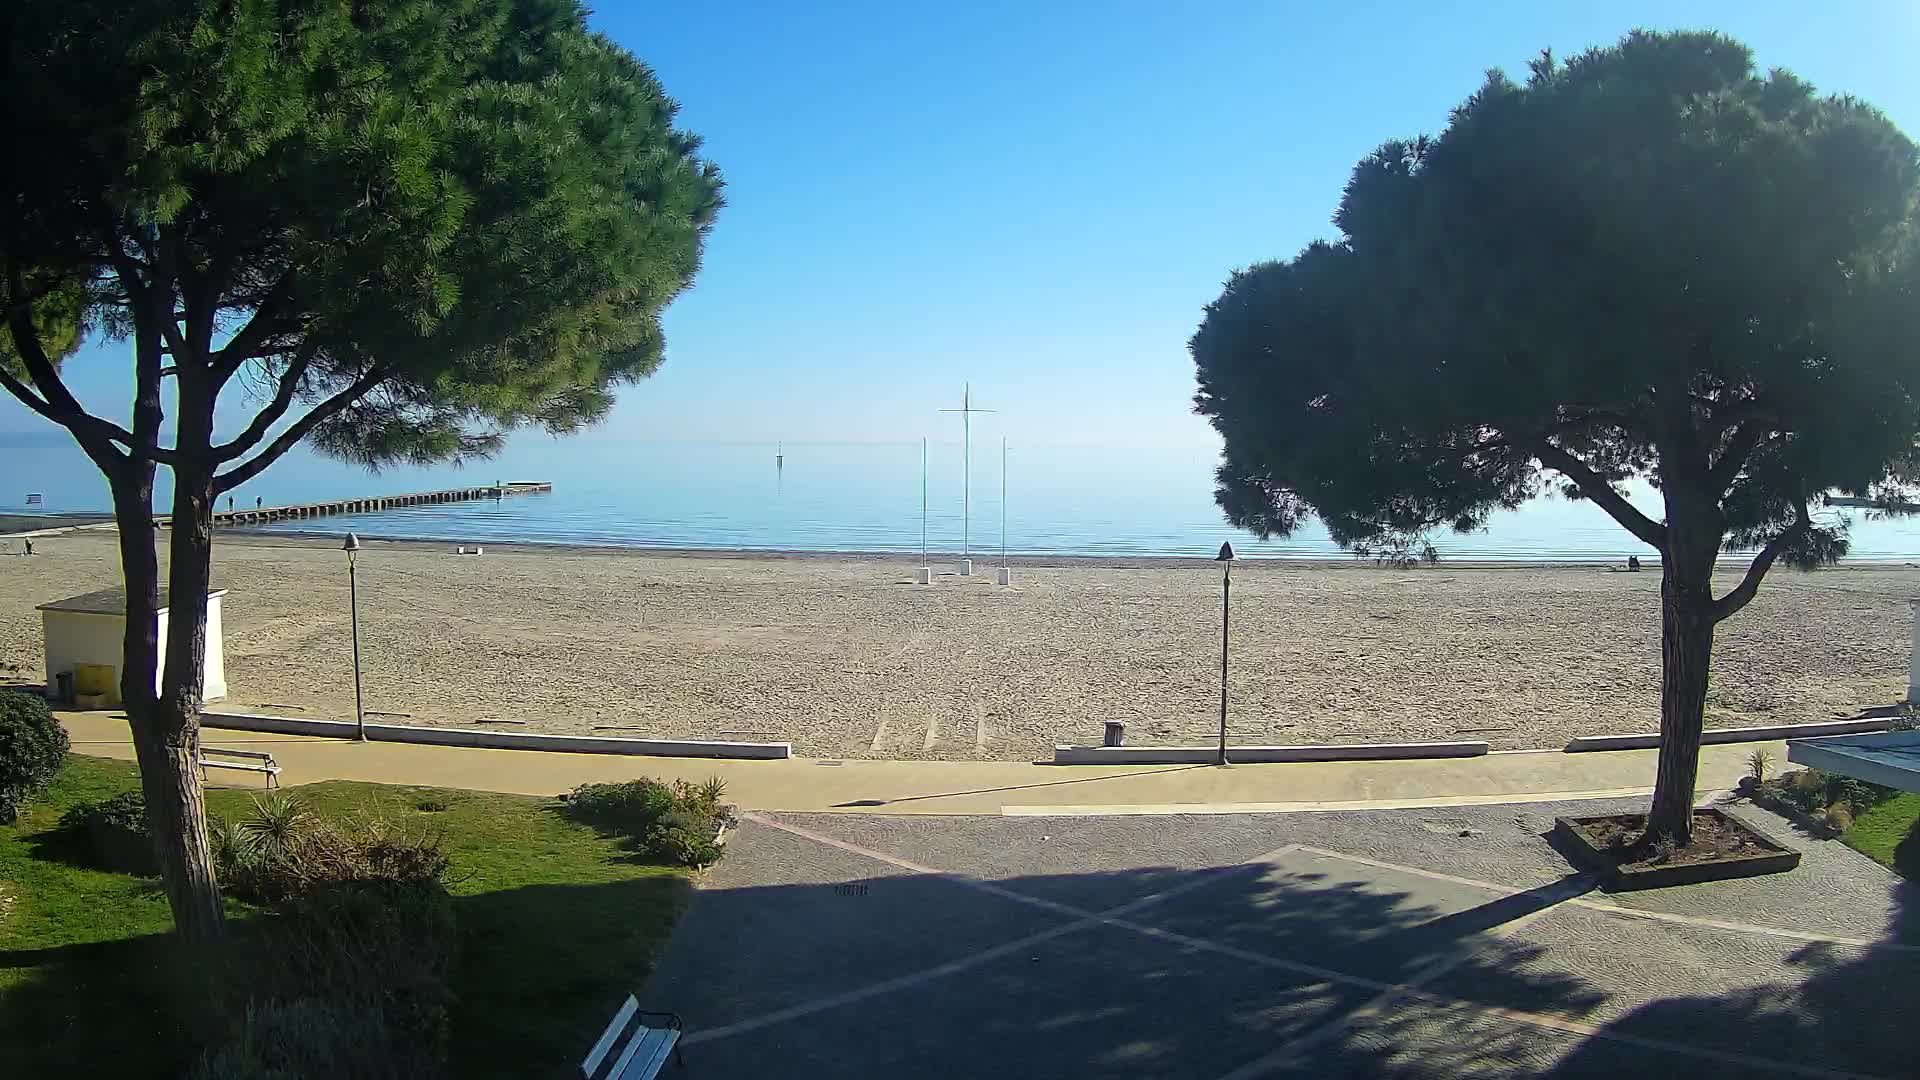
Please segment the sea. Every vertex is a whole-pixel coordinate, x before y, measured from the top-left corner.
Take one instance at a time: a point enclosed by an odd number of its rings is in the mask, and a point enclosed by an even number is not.
[[[907,442],[730,442],[622,440],[597,436],[568,440],[521,436],[497,458],[465,466],[397,467],[372,472],[297,449],[233,495],[235,506],[280,505],[517,481],[550,481],[552,492],[297,521],[264,528],[266,532],[358,534],[378,538],[670,549],[926,554],[934,556],[1212,557],[1224,541],[1244,558],[1354,559],[1314,523],[1285,538],[1262,539],[1227,524],[1213,499],[1214,448],[1014,445],[929,442]],[[1463,534],[1440,530],[1429,539],[1443,560],[1618,563],[1653,555],[1592,504],[1555,496],[1495,515],[1481,531]],[[0,514],[98,512],[110,508],[105,482],[71,443],[37,438],[0,445],[5,469]],[[1920,560],[1920,519],[1853,510],[1828,512],[1828,520],[1847,523],[1853,560]],[[1658,517],[1657,493],[1642,486],[1628,494]],[[156,503],[168,499],[163,469]]]

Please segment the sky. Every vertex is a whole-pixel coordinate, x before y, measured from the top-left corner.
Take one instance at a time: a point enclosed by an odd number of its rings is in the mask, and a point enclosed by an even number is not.
[[[667,314],[668,361],[654,378],[623,390],[614,415],[585,439],[885,441],[949,436],[963,383],[1015,443],[1194,449],[1215,443],[1209,427],[1191,413],[1192,370],[1184,345],[1230,272],[1333,234],[1330,218],[1352,164],[1383,140],[1435,131],[1492,66],[1518,74],[1542,47],[1563,55],[1613,41],[1633,27],[1721,29],[1753,46],[1761,67],[1786,66],[1828,92],[1849,92],[1878,106],[1911,134],[1920,135],[1920,3],[1693,2],[1577,4],[1120,3],[793,3],[605,4],[592,23],[652,66],[727,179],[727,203],[712,233],[699,279]],[[113,416],[126,413],[127,346],[103,342],[72,358],[67,371],[83,400]],[[0,440],[49,428],[10,399],[0,403]]]

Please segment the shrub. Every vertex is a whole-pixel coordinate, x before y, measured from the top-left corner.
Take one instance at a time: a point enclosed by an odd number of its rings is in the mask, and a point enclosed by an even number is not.
[[[637,836],[675,807],[673,788],[652,779],[639,779],[620,783],[579,785],[566,799],[569,814],[578,820],[611,831]]]
[[[728,812],[721,802],[725,791],[724,781],[718,777],[696,784],[681,779],[668,784],[647,778],[612,784],[583,784],[563,798],[568,815],[609,832],[626,836],[642,854],[657,861],[696,868],[710,865],[719,860],[723,849],[716,839]]]
[[[1845,832],[1860,815],[1899,793],[1895,790],[1841,775],[1807,768],[1758,784],[1754,792],[1755,800],[1763,804],[1785,804],[1819,820],[1839,832]]]
[[[1827,793],[1831,801],[1846,802],[1852,816],[1856,817],[1899,794],[1897,790],[1869,783],[1850,777],[1832,775],[1827,786]]]
[[[64,763],[70,744],[68,734],[53,718],[45,701],[37,695],[17,692],[0,692],[0,824],[11,824],[16,820],[21,807],[46,788]]]
[[[256,996],[236,1041],[204,1060],[199,1075],[209,1080],[249,1077],[431,1077],[440,1073],[449,1046],[453,997],[448,982],[458,949],[453,904],[444,884],[451,865],[439,842],[366,814],[340,823],[311,815],[295,796],[258,796],[246,818],[209,826],[223,881],[231,891],[271,905],[260,931],[266,941],[246,952],[253,977],[239,981]],[[350,1022],[339,1018],[343,1008],[356,1014]]]
[[[277,859],[290,858],[312,821],[304,804],[295,796],[283,791],[254,796],[251,812],[239,823],[239,830],[248,837],[253,847],[265,857]]]
[[[59,828],[76,834],[84,840],[91,864],[102,869],[150,876],[158,871],[147,821],[143,795],[138,791],[125,791],[103,800],[76,803],[64,812],[59,822]]]
[[[235,825],[209,826],[219,875],[234,894],[273,904],[325,885],[343,882],[385,883],[400,887],[443,889],[452,864],[438,839],[408,829],[377,816],[363,815],[338,823],[311,815],[296,796],[277,793],[256,797],[248,816]]]
[[[1756,783],[1765,783],[1773,773],[1774,757],[1770,752],[1764,749],[1756,749],[1748,756],[1748,765],[1749,773]]]
[[[193,1080],[297,1080],[304,1077],[326,1077],[347,1080],[399,1080],[438,1072],[438,1064],[419,1061],[415,1048],[407,1045],[387,1016],[386,1008],[379,1001],[307,999],[250,1005],[235,1040],[205,1057],[190,1075]]]
[[[722,853],[721,845],[717,842],[715,823],[710,815],[705,817],[682,811],[675,811],[667,814],[649,829],[641,841],[642,850],[652,857],[668,863],[696,868],[708,866],[718,861]]]

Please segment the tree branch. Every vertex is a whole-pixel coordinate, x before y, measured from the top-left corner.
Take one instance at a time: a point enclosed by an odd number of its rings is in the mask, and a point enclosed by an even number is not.
[[[239,332],[213,356],[216,376],[222,383],[239,369],[247,360],[257,358],[257,350],[276,333],[299,328],[297,323],[289,325],[276,308],[290,300],[293,272],[290,268],[273,285],[266,296],[256,307],[253,315]]]
[[[318,350],[317,338],[308,338],[280,377],[275,396],[256,416],[244,432],[229,442],[213,448],[213,459],[217,464],[235,460],[260,443],[275,422],[282,418],[290,407],[305,374]]]
[[[317,405],[251,459],[214,477],[214,490],[216,494],[228,492],[254,477],[287,452],[319,424],[339,413],[379,384],[388,374],[386,369],[376,366],[347,387]]]
[[[1758,422],[1750,422],[1733,430],[1718,458],[1709,468],[1708,476],[1713,492],[1717,496],[1724,495],[1738,477],[1741,470],[1752,453],[1771,432],[1769,425]]]
[[[1811,521],[1803,499],[1797,506],[1796,521],[1771,540],[1751,563],[1740,583],[1732,590],[1713,602],[1709,613],[1716,623],[1730,617],[1742,609],[1753,599],[1762,580],[1786,545],[1811,528]]]
[[[1543,465],[1561,473],[1574,483],[1585,496],[1599,505],[1622,526],[1649,546],[1664,550],[1667,536],[1667,527],[1649,518],[1636,508],[1603,477],[1588,465],[1560,447],[1542,439],[1527,447]]]
[[[67,428],[80,438],[84,448],[87,441],[83,434],[89,434],[97,440],[120,443],[131,450],[135,448],[133,435],[123,428],[103,419],[84,412],[57,408],[4,369],[0,367],[0,386],[32,410],[52,422]],[[151,454],[141,453],[157,462],[171,465],[175,455],[170,450],[158,449]],[[105,446],[117,458],[124,456]]]
[[[71,431],[88,456],[110,473],[107,463],[124,461],[125,457],[110,444],[117,439],[133,450],[135,442],[131,434],[118,426],[87,413],[67,388],[46,353],[32,320],[31,307],[26,303],[15,303],[8,313],[7,324],[28,377],[40,393],[35,393],[4,369],[0,369],[0,385],[36,412]],[[17,266],[11,266],[8,275],[8,294],[12,297],[25,297],[28,292]]]
[[[145,293],[150,289],[163,287],[159,281],[151,283],[143,282],[140,277],[140,264],[127,255],[120,243],[118,229],[109,223],[100,232],[101,241],[127,294],[129,303],[138,309],[146,304]],[[157,328],[176,359],[183,355],[189,355],[185,339],[174,314],[170,296],[163,309],[154,313],[159,324]],[[149,267],[157,277],[168,278],[164,287],[171,291],[171,275],[158,265],[165,257],[157,252],[153,254],[155,265]]]

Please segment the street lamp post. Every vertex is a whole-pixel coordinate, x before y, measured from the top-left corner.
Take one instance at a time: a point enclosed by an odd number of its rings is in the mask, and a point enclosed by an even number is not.
[[[342,546],[348,557],[349,563],[350,598],[350,614],[355,688],[356,722],[357,737],[360,742],[366,742],[364,719],[360,654],[358,634],[357,599],[356,555],[362,546],[355,533],[349,532]]]
[[[1235,555],[1230,543],[1224,541],[1215,560],[1223,563],[1223,581],[1220,700],[1218,764],[1224,766],[1228,764],[1227,743],[1228,679],[1228,656],[1229,602],[1231,581],[1231,566]]]

